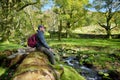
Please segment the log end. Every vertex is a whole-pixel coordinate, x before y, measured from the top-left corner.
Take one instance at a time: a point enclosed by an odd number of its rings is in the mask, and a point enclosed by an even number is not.
[[[42,71],[44,70],[40,71],[31,71],[25,72],[13,78],[15,79],[12,80],[55,80],[55,79],[53,75],[54,74],[52,74],[47,70]]]

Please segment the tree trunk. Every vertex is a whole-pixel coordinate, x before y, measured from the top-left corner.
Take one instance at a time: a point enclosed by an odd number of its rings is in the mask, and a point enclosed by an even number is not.
[[[69,38],[70,36],[69,32],[70,30],[69,31],[70,27],[70,22],[67,22],[66,31],[66,38]]]
[[[60,26],[58,26],[58,40],[61,41],[61,37],[62,25],[62,20],[60,20]]]
[[[105,25],[100,24],[102,23],[97,23],[106,30],[106,35],[107,33],[106,38],[111,39],[112,38],[111,35],[111,29],[109,23],[107,21],[107,26]]]
[[[3,42],[7,43],[5,42],[9,43],[9,39],[8,41],[10,35],[10,31],[6,30],[6,32],[3,32],[2,37],[1,35],[2,39],[1,42],[2,42],[5,43]]]
[[[110,39],[112,39],[111,34],[111,29],[107,29],[109,30],[106,30],[107,34],[107,38]]]
[[[28,55],[27,56],[22,62],[17,69],[12,79],[13,80],[56,80],[58,79],[57,76],[56,72],[52,66],[50,66],[47,56],[43,53],[38,51],[38,52],[36,51],[34,52],[32,52]]]

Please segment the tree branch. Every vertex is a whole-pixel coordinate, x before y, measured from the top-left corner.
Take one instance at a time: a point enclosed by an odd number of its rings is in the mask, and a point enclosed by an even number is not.
[[[106,25],[102,25],[99,21],[98,24],[102,27],[106,29]]]
[[[111,28],[111,30],[117,27],[118,27],[116,20],[115,22],[114,20],[115,26]]]
[[[32,3],[28,3],[21,7],[22,8],[17,9],[17,11],[21,11],[21,10],[30,5],[38,4],[36,3],[38,2],[34,2]]]
[[[117,27],[118,26],[115,26],[111,28],[111,30]]]

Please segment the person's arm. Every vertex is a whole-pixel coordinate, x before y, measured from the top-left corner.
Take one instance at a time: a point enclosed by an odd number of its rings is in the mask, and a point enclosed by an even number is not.
[[[43,46],[49,49],[50,49],[50,48],[46,42],[46,40],[45,40],[43,32],[39,31],[38,30],[37,36],[39,40],[42,44]]]

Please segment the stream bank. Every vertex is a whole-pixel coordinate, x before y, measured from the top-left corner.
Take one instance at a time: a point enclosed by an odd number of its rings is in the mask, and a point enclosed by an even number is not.
[[[108,47],[89,46],[82,47],[80,46],[63,45],[62,45],[57,46],[59,47],[55,46],[53,47],[57,49],[55,50],[58,50],[58,53],[61,57],[61,61],[62,61],[68,65],[76,69],[76,71],[77,71],[87,79],[85,80],[120,80],[120,62],[119,60],[120,58],[119,50],[120,51],[119,47],[118,49],[111,49]]]

